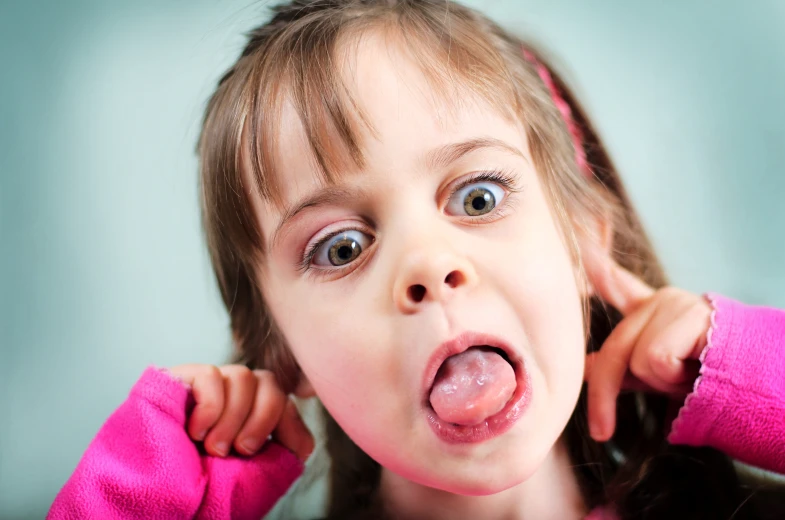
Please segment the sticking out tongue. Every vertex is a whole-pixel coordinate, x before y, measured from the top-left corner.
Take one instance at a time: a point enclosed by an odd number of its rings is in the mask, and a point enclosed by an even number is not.
[[[489,346],[472,347],[465,351],[447,358],[438,370],[430,396],[430,403],[439,418],[447,422],[463,425],[471,425],[478,424],[502,409],[513,394],[516,387],[516,381],[513,367]]]

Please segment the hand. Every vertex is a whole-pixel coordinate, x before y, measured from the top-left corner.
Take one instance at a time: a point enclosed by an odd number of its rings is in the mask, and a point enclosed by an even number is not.
[[[220,367],[202,364],[190,364],[173,367],[170,372],[192,387],[192,391],[196,404],[189,418],[186,429],[193,440],[204,441],[205,450],[211,455],[226,456],[233,445],[239,454],[251,455],[258,451],[271,433],[279,442],[292,451],[304,462],[314,449],[313,437],[304,424],[293,402],[282,392],[275,379],[273,373],[267,370],[251,370],[241,365],[228,365]]]
[[[673,287],[654,289],[604,255],[595,255],[587,263],[588,277],[599,297],[619,311],[625,317],[614,329],[598,351],[587,356],[585,378],[588,384],[589,427],[592,437],[598,441],[606,441],[614,434],[616,418],[616,399],[622,389],[662,392],[677,397],[683,397],[691,391],[700,366],[699,357],[706,344],[712,309],[708,302],[696,295]]]

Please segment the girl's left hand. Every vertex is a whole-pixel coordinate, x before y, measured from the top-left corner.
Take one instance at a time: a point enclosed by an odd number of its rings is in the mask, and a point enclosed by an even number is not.
[[[616,417],[616,399],[622,389],[660,392],[682,398],[691,391],[700,366],[699,357],[706,344],[712,309],[709,303],[700,296],[672,287],[654,289],[604,255],[595,255],[587,264],[588,277],[598,296],[619,311],[624,317],[607,338],[600,350],[587,356],[585,376],[588,386],[589,425],[592,438],[601,442],[610,439],[615,429]]]

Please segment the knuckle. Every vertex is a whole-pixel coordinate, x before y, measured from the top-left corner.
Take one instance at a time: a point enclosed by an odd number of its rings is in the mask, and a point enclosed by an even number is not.
[[[170,368],[169,370],[172,374],[179,375],[183,375],[191,373],[193,370],[193,365],[187,364],[179,365]]]
[[[680,298],[681,310],[680,314],[683,315],[695,313],[697,311],[701,308],[701,303],[700,299],[696,296],[690,293],[686,293]]]
[[[213,365],[209,365],[205,364],[200,366],[200,376],[208,380],[212,380],[213,381],[222,379],[223,375],[221,371],[217,366]]]
[[[204,377],[207,369],[212,365],[190,363],[192,364],[184,364],[173,367],[169,370],[170,373],[178,377],[182,378],[195,379]]]
[[[697,299],[693,304],[690,310],[693,313],[699,318],[703,318],[707,319],[711,316],[712,308],[709,303],[701,299]]]
[[[275,380],[273,372],[267,369],[254,369],[253,372],[254,376],[259,380],[264,382],[269,381],[273,381]]]
[[[257,380],[252,371],[244,366],[240,366],[234,370],[232,377],[235,381],[244,387],[255,387]]]
[[[259,383],[259,387],[262,388],[269,389],[276,393],[283,393],[279,386],[275,375],[272,371],[264,369],[258,369],[254,370],[254,374]]]
[[[667,346],[660,344],[651,346],[648,355],[649,359],[651,363],[662,364],[666,365],[671,364],[672,356],[670,350]]]
[[[226,365],[222,365],[219,369],[220,372],[227,377],[237,377],[245,372],[250,372],[250,369],[240,364],[230,364]]]
[[[633,376],[639,379],[645,379],[649,372],[647,364],[642,357],[636,356],[631,360],[629,369]]]
[[[659,299],[672,299],[677,298],[683,296],[683,291],[673,286],[665,286],[658,291]]]
[[[657,346],[650,351],[648,357],[649,363],[653,372],[654,372],[661,377],[667,377],[673,370],[675,366],[675,360],[669,349],[662,346]]]

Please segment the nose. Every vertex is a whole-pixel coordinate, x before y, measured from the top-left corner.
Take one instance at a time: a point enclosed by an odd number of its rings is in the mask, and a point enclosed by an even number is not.
[[[471,262],[463,256],[445,248],[437,248],[434,247],[413,252],[405,257],[400,265],[393,289],[393,298],[396,306],[403,314],[413,314],[430,302],[445,303],[458,291],[467,289],[477,283],[477,274]]]

